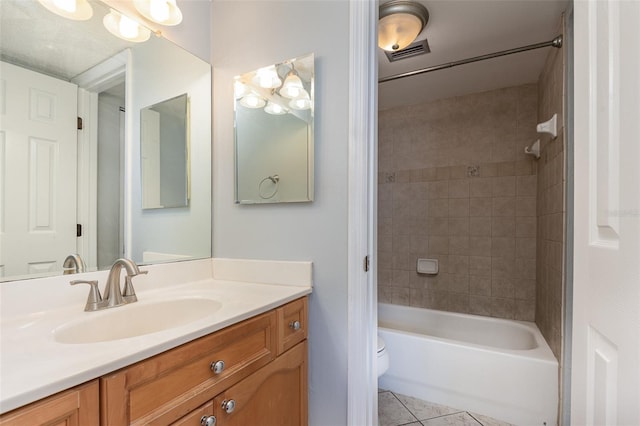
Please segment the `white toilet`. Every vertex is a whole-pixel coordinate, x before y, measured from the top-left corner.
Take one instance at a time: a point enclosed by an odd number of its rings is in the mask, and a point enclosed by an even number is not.
[[[382,376],[388,369],[389,365],[389,355],[386,349],[385,341],[378,335],[377,340],[377,373],[378,377]]]

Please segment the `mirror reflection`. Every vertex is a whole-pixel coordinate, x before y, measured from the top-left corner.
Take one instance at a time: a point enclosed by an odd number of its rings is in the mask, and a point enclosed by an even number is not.
[[[142,183],[142,209],[148,209],[179,207],[185,207],[188,203],[188,116],[188,96],[184,94],[142,109],[141,114],[141,151]]]
[[[53,14],[36,1],[1,0],[0,8],[0,281],[61,274],[68,255],[78,254],[89,271],[108,268],[119,257],[128,257],[140,264],[211,257],[211,72],[210,65],[161,37],[153,36],[142,42],[125,41],[112,35],[103,24],[103,18],[114,11],[100,1],[88,0],[93,14],[89,20],[75,21]],[[155,185],[161,191],[174,184],[166,204],[170,209],[144,209],[142,199],[141,110],[182,96],[184,122],[180,160],[166,166],[172,185],[162,181],[163,168]],[[165,131],[160,126],[159,138]]]
[[[293,202],[307,202],[313,200],[313,160],[314,56],[312,54],[266,67],[235,77],[235,97],[236,203],[243,204]]]

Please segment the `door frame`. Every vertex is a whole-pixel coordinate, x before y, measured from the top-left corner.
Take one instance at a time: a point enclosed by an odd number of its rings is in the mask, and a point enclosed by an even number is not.
[[[98,97],[99,93],[125,81],[130,62],[130,50],[126,49],[94,67],[73,78],[72,82],[78,85],[78,116],[83,118],[83,130],[78,132],[78,167],[77,184],[78,190],[77,213],[77,222],[83,226],[82,236],[77,239],[77,252],[85,261],[90,268],[97,267],[97,182],[98,130]],[[126,211],[127,196],[124,201]],[[122,169],[126,175],[128,169]],[[125,181],[129,178],[125,175]]]
[[[377,335],[376,234],[375,230],[377,217],[377,71],[376,41],[378,13],[377,1],[350,0],[349,79],[349,132],[348,147],[349,153],[348,200],[348,338],[347,425],[377,425]]]

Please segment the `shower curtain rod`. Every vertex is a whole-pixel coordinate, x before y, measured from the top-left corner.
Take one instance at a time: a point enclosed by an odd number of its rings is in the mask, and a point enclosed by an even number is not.
[[[443,64],[412,71],[381,78],[377,82],[382,83],[398,79],[412,76],[466,64],[522,52],[542,48],[551,46],[557,48],[562,47],[563,40],[561,35],[559,35],[550,41],[538,43],[502,51],[487,54],[466,59]]]

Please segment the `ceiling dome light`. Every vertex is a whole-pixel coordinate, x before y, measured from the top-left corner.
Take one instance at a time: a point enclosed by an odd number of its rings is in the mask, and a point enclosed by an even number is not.
[[[261,88],[271,89],[279,87],[282,85],[282,81],[279,77],[274,67],[267,67],[256,70],[256,75],[253,79],[254,83],[258,84]]]
[[[264,99],[255,93],[253,92],[246,95],[240,100],[240,104],[245,107],[250,108],[261,108],[265,106],[266,102]]]
[[[112,34],[124,40],[132,42],[143,42],[149,39],[151,33],[149,29],[141,25],[135,20],[128,17],[112,9],[111,9],[110,13],[105,16],[103,20],[103,23],[106,29]]]
[[[282,115],[287,114],[288,111],[285,108],[278,104],[271,101],[269,101],[264,109],[264,111],[270,114],[275,115]]]
[[[410,45],[422,31],[428,22],[429,16],[428,10],[421,4],[413,1],[405,0],[392,0],[381,5],[379,9],[378,36],[378,44],[381,49],[388,51],[395,51],[400,50]]]
[[[300,96],[305,92],[301,79],[292,71],[287,76],[282,87],[279,92],[281,96],[291,99],[294,99]]]
[[[87,0],[38,0],[40,4],[53,13],[68,19],[77,20],[89,20],[93,15],[93,9]]]
[[[169,26],[175,26],[182,22],[183,17],[180,9],[177,5],[175,0],[134,0],[133,3],[138,12],[147,19],[159,24]]]

